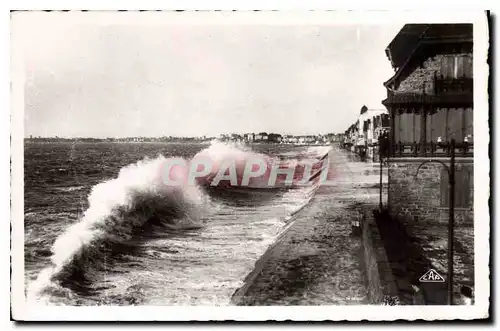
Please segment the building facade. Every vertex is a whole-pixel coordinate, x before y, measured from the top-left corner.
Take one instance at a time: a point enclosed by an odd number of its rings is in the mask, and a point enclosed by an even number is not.
[[[389,129],[389,120],[388,111],[385,109],[370,109],[365,106],[363,106],[355,123],[350,126],[343,134],[342,146],[346,149],[356,153],[365,159],[371,161],[378,161],[378,138],[381,133]]]
[[[344,149],[354,152],[356,144],[357,138],[358,127],[357,123],[350,125],[349,128],[344,132],[343,139],[343,144],[342,144]]]
[[[386,49],[386,54],[396,73],[384,84],[387,89],[387,97],[383,102],[389,112],[390,132],[389,182],[388,207],[391,215],[402,219],[406,222],[447,222],[449,209],[448,198],[449,194],[447,169],[439,163],[426,163],[415,176],[418,166],[431,158],[443,162],[449,167],[451,148],[451,140],[455,141],[456,166],[455,179],[456,183],[455,196],[455,220],[456,224],[473,222],[473,82],[472,51],[473,45],[472,24],[406,24]]]
[[[387,124],[388,115],[388,111],[385,109],[369,109],[364,105],[361,110],[359,118],[358,139],[358,148],[363,152],[359,154],[363,156],[368,160],[374,161],[378,150],[378,135],[382,129],[380,126],[376,132],[376,124],[382,124],[381,119],[385,119],[383,124]]]

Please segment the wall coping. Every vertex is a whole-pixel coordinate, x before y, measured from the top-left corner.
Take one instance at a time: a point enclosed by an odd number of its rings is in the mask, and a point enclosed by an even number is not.
[[[457,211],[462,211],[466,212],[468,211],[472,211],[471,208],[467,207],[455,207],[454,210]],[[449,207],[444,207],[440,206],[438,207],[434,207],[438,210],[440,210],[445,211],[449,209]]]
[[[377,277],[381,287],[380,289],[383,296],[382,298],[373,297],[369,288],[367,288],[369,297],[371,304],[382,304],[386,299],[397,298],[399,299],[399,293],[390,263],[385,250],[385,247],[381,239],[373,214],[373,209],[365,209],[363,214],[362,235],[362,245],[365,256],[365,274],[368,278],[368,262],[366,258],[367,249],[366,245],[371,245],[376,263],[376,268]],[[369,286],[369,280],[367,277],[367,286]]]

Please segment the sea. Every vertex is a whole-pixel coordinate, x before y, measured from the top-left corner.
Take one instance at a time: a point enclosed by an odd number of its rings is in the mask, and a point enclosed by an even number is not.
[[[233,158],[244,158],[264,155],[270,159],[287,161],[308,158],[320,160],[329,152],[329,146],[298,146],[278,144],[255,144],[250,146],[233,143],[212,142],[208,143],[161,143],[153,142],[109,143],[105,142],[93,143],[77,142],[43,143],[31,142],[24,145],[24,191],[25,273],[26,295],[29,302],[50,305],[228,305],[235,290],[242,286],[244,277],[251,272],[256,262],[292,220],[294,215],[310,201],[319,185],[317,181],[309,185],[263,190],[237,190],[212,188],[199,184],[169,187],[158,178],[163,163],[174,158],[189,161],[199,155],[212,158],[218,162]]]

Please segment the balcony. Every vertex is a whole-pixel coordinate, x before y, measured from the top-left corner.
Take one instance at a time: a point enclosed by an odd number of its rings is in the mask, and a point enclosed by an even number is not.
[[[435,75],[434,80],[434,95],[462,95],[473,94],[473,78],[445,78],[441,76],[439,77]]]
[[[470,107],[473,103],[473,78],[446,78],[435,74],[432,83],[432,93],[395,93],[389,90],[388,97],[382,103],[387,107],[395,107],[419,109],[423,105],[427,105],[433,107]]]

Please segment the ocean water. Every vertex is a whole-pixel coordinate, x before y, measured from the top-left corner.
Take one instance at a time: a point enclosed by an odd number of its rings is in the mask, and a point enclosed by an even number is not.
[[[245,146],[230,144],[114,143],[27,143],[25,147],[25,271],[26,293],[29,301],[57,305],[228,305],[234,291],[239,287],[258,259],[281,232],[295,213],[308,203],[318,187],[317,179],[309,185],[276,189],[254,190],[209,189],[201,183],[194,185],[167,186],[161,179],[163,163],[175,157],[188,161],[199,156],[208,157],[217,165],[229,159],[243,160],[263,155],[271,160],[286,162],[306,158],[319,161],[328,151],[328,147],[316,147],[281,145],[263,145]]]

